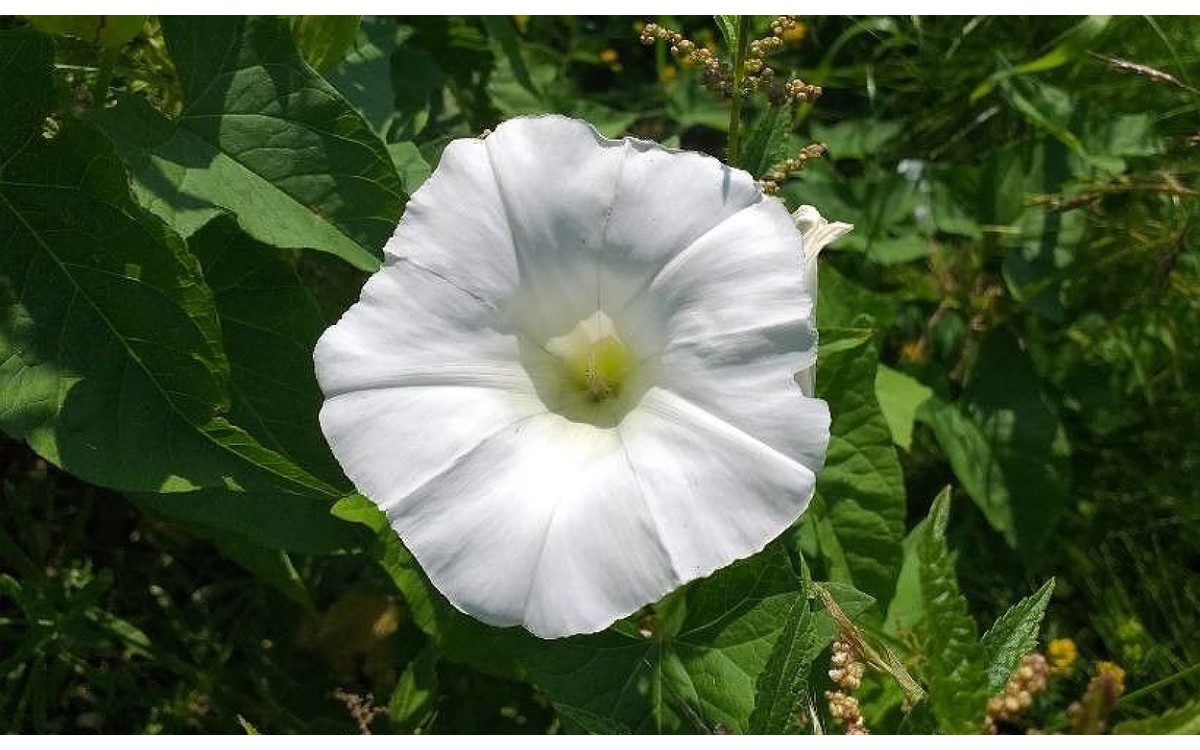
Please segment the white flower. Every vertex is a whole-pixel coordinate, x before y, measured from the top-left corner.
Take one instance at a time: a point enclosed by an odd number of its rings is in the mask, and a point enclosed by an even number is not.
[[[542,638],[595,632],[679,586],[758,551],[797,519],[809,503],[828,442],[829,414],[824,402],[805,396],[792,376],[815,364],[814,296],[806,283],[803,239],[781,202],[761,195],[751,176],[700,154],[672,151],[641,140],[605,140],[584,122],[549,116],[510,120],[485,139],[460,139],[448,145],[434,174],[415,194],[385,251],[385,266],[365,283],[360,300],[320,339],[315,352],[316,373],[326,398],[319,420],[334,453],[357,488],[381,508],[436,587],[458,608],[492,625],[521,625]]]

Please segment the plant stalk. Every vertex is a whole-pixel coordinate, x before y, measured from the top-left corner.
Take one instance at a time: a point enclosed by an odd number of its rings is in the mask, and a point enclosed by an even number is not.
[[[731,96],[731,101],[727,157],[728,163],[737,167],[740,154],[740,144],[743,91],[745,76],[745,62],[748,52],[750,25],[750,16],[738,16],[737,25],[737,43],[733,53],[732,68],[733,90]]]

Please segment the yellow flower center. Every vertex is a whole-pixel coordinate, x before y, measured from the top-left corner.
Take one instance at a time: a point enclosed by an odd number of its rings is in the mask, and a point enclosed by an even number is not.
[[[622,384],[633,364],[628,350],[617,336],[610,335],[593,342],[579,355],[568,359],[564,363],[570,377],[592,402],[600,402],[619,396]]]
[[[635,374],[636,358],[618,334],[612,320],[601,311],[576,324],[572,330],[547,342],[543,348],[557,360],[555,370],[547,373],[548,379],[542,382],[549,388],[543,395],[552,409],[572,420],[607,426],[617,423],[638,398]]]

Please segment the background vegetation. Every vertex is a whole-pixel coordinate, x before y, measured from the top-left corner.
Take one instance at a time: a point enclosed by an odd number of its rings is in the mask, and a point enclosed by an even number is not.
[[[447,608],[363,499],[354,497],[319,435],[310,354],[315,337],[352,302],[404,206],[452,138],[477,135],[511,115],[556,111],[588,119],[609,136],[627,134],[723,156],[730,107],[663,43],[639,44],[639,19],[551,17],[211,19],[5,17],[0,25],[0,430],[0,729],[19,732],[259,732],[842,731],[826,693],[835,633],[871,665],[855,695],[870,731],[1001,731],[1192,731],[1200,728],[1200,364],[1200,200],[1200,21],[1183,18],[801,18],[769,65],[825,89],[818,101],[772,108],[760,94],[746,99],[741,165],[760,175],[814,141],[828,149],[782,186],[781,197],[857,227],[821,261],[819,388],[834,410],[834,439],[813,507],[780,542],[604,634],[547,645],[516,632],[488,630]],[[772,19],[655,19],[728,60],[738,33],[767,36]],[[1048,686],[1032,690],[1017,661],[1035,649],[1047,655]],[[1008,712],[987,697],[1026,691],[1033,703]]]

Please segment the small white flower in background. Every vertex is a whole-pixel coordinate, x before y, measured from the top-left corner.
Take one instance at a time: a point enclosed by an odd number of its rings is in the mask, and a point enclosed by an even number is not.
[[[436,587],[458,608],[494,626],[521,625],[542,638],[598,631],[681,585],[760,550],[801,515],[811,498],[830,434],[827,405],[804,394],[793,376],[815,364],[817,342],[808,256],[837,229],[805,241],[780,201],[761,195],[750,175],[701,154],[672,151],[641,140],[605,140],[584,122],[550,116],[509,120],[485,139],[456,140],[447,147],[435,172],[413,197],[386,251],[384,267],[365,284],[360,300],[319,341],[314,358],[325,401],[319,420],[334,453],[357,488],[381,508]]]

